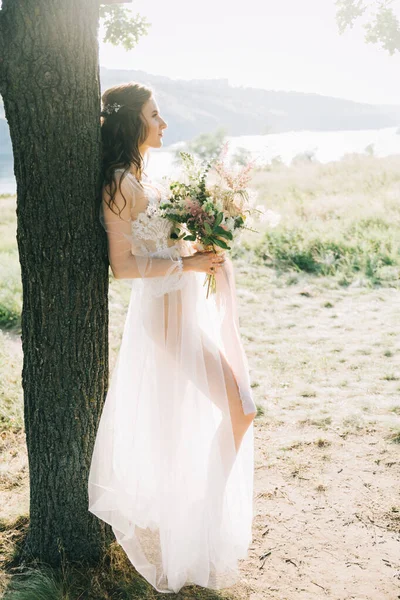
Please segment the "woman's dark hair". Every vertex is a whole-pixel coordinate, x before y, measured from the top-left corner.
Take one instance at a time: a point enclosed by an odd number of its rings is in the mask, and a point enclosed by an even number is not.
[[[146,140],[148,133],[148,127],[141,113],[143,106],[153,95],[153,91],[150,87],[134,82],[130,82],[108,88],[102,95],[103,110],[101,118],[102,168],[103,186],[109,186],[107,193],[110,197],[107,203],[112,211],[117,187],[115,175],[115,168],[125,168],[119,182],[119,190],[124,198],[126,206],[126,199],[121,190],[121,183],[129,169],[131,162],[137,167],[137,178],[139,183],[144,170],[143,159],[139,151],[139,146]],[[117,112],[104,113],[104,107],[115,104],[121,105]]]

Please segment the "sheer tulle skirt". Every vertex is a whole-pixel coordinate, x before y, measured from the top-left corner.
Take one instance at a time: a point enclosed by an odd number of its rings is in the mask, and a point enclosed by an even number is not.
[[[204,273],[184,272],[174,289],[162,295],[155,293],[158,278],[132,279],[132,291],[121,344],[98,429],[89,477],[89,510],[112,526],[116,538],[138,572],[159,592],[177,592],[187,583],[215,589],[229,587],[240,579],[238,560],[246,556],[251,539],[253,482],[253,424],[246,432],[240,447],[236,453],[221,359],[221,351],[231,364],[241,391],[245,414],[255,410],[248,377],[247,361],[240,341],[232,276],[229,265],[218,277],[219,294],[205,299]]]

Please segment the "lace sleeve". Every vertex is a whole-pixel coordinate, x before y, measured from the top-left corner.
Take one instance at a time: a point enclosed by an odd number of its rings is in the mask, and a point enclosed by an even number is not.
[[[140,184],[133,177],[117,171],[116,175],[117,189],[112,206],[109,206],[110,197],[108,188],[103,186],[100,216],[100,221],[107,233],[108,243],[108,252],[109,262],[115,279],[129,279],[167,276],[176,270],[182,272],[182,259],[166,255],[165,258],[154,257],[148,252],[138,252],[133,235],[132,226],[146,210],[148,200],[144,191]]]

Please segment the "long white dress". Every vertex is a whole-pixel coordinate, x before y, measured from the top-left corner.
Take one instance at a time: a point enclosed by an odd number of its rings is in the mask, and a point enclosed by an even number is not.
[[[177,257],[194,254],[191,242],[170,239],[171,223],[158,214],[158,205],[168,197],[167,190],[144,175],[141,185],[131,173],[120,181],[127,205],[123,213],[127,218],[124,227],[112,217],[102,202],[101,219],[107,230],[112,267],[133,283],[121,344],[98,427],[88,481],[89,511],[111,525],[117,540],[138,572],[159,592],[178,592],[184,585],[194,584],[213,589],[228,587],[240,580],[239,560],[246,557],[252,538],[253,499],[253,424],[246,432],[237,453],[235,447],[222,364],[227,360],[233,371],[240,393],[244,415],[256,411],[249,379],[247,359],[240,338],[233,267],[228,258],[217,274],[217,294],[206,298],[205,273],[181,271]]]

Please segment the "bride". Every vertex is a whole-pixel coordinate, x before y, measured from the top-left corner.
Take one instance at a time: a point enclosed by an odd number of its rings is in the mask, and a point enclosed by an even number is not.
[[[110,88],[104,92],[102,118],[103,180],[100,220],[107,233],[109,262],[115,278],[131,280],[131,294],[121,344],[98,427],[88,481],[89,511],[111,525],[117,540],[138,572],[159,592],[177,592],[185,585],[194,584],[213,589],[228,587],[240,580],[238,560],[246,557],[252,539],[253,493],[253,421],[257,411],[252,395],[247,360],[240,338],[233,265],[224,252],[197,252],[194,242],[170,239],[172,223],[158,213],[158,204],[168,198],[168,189],[147,177],[142,162],[150,148],[161,148],[163,132],[167,125],[161,116],[151,88],[132,82]],[[206,298],[205,274],[215,272],[218,292]]]

